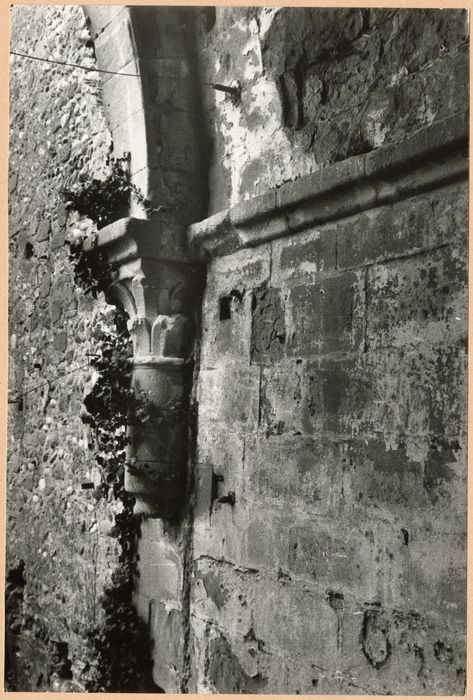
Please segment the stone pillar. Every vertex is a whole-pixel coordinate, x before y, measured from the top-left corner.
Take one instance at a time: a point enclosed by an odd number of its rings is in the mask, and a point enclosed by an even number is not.
[[[107,292],[107,301],[122,305],[129,315],[129,325],[134,347],[132,381],[136,402],[130,413],[128,456],[124,488],[136,497],[135,513],[153,517],[169,518],[177,513],[186,489],[187,433],[194,327],[193,309],[199,296],[201,276],[197,265],[181,255],[165,257],[162,250],[163,223],[131,218],[116,221],[85,242],[84,251],[90,255],[101,253],[110,269],[111,282]]]

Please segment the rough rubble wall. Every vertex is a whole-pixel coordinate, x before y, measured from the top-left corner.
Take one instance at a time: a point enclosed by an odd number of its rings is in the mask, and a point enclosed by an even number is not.
[[[210,266],[203,315],[202,365],[199,382],[199,421],[191,627],[195,658],[194,687],[203,692],[462,694],[465,682],[466,296],[467,185],[460,183],[212,261]]]
[[[231,85],[235,80],[241,83],[241,101],[226,93],[203,86],[209,135],[214,145],[210,170],[210,214],[334,161],[371,150],[385,143],[402,141],[407,134],[464,108],[468,73],[467,12],[457,10],[343,9],[298,8],[217,8],[213,24],[206,15],[202,19],[198,36],[201,82]]]
[[[17,685],[19,690],[46,690],[57,678],[70,679],[63,689],[80,690],[86,659],[84,637],[100,616],[99,596],[117,560],[116,541],[110,534],[119,505],[113,501],[98,505],[92,493],[100,479],[89,444],[90,436],[82,422],[83,398],[91,385],[90,354],[94,354],[94,330],[101,324],[108,328],[114,311],[102,300],[95,300],[76,286],[66,240],[91,233],[87,224],[66,213],[60,195],[61,187],[74,185],[83,174],[104,177],[111,139],[102,113],[99,74],[12,57],[10,68],[10,176],[9,180],[10,298],[9,421],[7,563],[10,602],[14,603],[9,621],[18,636]],[[12,9],[12,46],[14,50],[94,67],[95,61],[81,6],[18,6]]]

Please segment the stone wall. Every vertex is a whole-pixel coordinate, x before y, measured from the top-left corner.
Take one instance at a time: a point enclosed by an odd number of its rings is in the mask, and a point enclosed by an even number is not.
[[[202,82],[229,85],[238,80],[241,85],[241,100],[234,100],[231,94],[202,86],[208,130],[213,148],[209,175],[210,197],[210,214],[335,161],[369,151],[383,144],[402,141],[406,134],[462,110],[467,92],[468,58],[468,28],[466,11],[436,10],[286,8],[222,8],[217,9],[212,23],[207,15],[203,18],[197,38]]]
[[[210,258],[203,310],[192,583],[190,617],[193,672],[190,688],[199,692],[415,694],[462,693],[465,685],[466,297],[467,184],[454,175],[449,185],[447,155],[426,155],[448,137],[448,120],[423,140],[425,156],[415,154],[410,135],[466,108],[462,86],[467,79],[466,16],[457,11],[262,9],[218,8],[212,29],[202,28],[200,59],[205,80],[227,85],[238,79],[242,86],[240,103],[232,94],[206,92],[208,126],[215,142],[210,174],[211,218],[190,229],[191,241]],[[369,173],[392,163],[393,171],[370,180]],[[359,155],[380,148],[370,161]],[[320,168],[320,179],[306,175]],[[403,144],[396,153],[387,144]]]
[[[89,175],[101,178],[107,175],[111,139],[101,105],[99,74],[13,56],[10,65],[10,141],[9,214],[10,251],[9,328],[10,339],[9,374],[7,576],[9,581],[7,611],[7,624],[17,636],[9,661],[15,660],[17,690],[35,691],[56,688],[80,690],[87,673],[86,634],[93,629],[101,615],[99,598],[117,563],[120,551],[117,541],[109,535],[122,504],[112,498],[108,502],[96,500],[95,488],[100,482],[90,433],[82,421],[83,401],[93,382],[91,364],[100,328],[113,329],[113,311],[100,296],[97,300],[76,284],[67,241],[76,241],[94,230],[91,221],[66,212],[61,192]],[[12,50],[95,68],[94,52],[81,6],[19,6],[12,8]]]
[[[430,693],[462,692],[464,686],[466,429],[465,371],[467,186],[457,184],[215,260],[211,265],[203,313],[204,335],[200,377],[197,503],[194,537],[195,573],[192,610],[198,689],[211,692]]]
[[[79,418],[94,379],[91,365],[98,328],[112,329],[112,309],[77,287],[66,241],[94,234],[92,222],[65,211],[60,192],[89,174],[105,178],[112,137],[116,156],[130,150],[132,179],[156,207],[143,231],[157,233],[149,252],[187,265],[186,227],[205,213],[206,187],[202,173],[208,157],[209,218],[190,227],[191,253],[207,264],[207,284],[202,306],[197,293],[193,300],[200,327],[191,405],[198,418],[196,436],[190,419],[187,501],[173,519],[147,519],[142,523],[134,601],[152,639],[153,681],[166,692],[323,693],[463,693],[465,680],[465,420],[466,256],[467,204],[464,97],[467,92],[467,25],[464,11],[226,8],[178,11],[166,8],[89,7],[90,35],[79,7],[15,7],[11,45],[18,50],[95,67],[94,43],[100,68],[141,73],[121,91],[119,78],[13,58],[11,69],[10,245],[10,338],[7,597],[10,660],[17,655],[16,682],[19,690],[84,689],[91,662],[86,639],[102,614],[101,596],[117,566],[121,547],[113,532],[121,506],[116,499],[94,498],[100,480],[90,433]],[[133,216],[149,216],[135,202]],[[160,313],[160,300],[149,313]]]

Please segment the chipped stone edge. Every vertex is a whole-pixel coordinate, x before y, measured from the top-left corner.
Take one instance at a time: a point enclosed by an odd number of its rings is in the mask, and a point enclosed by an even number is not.
[[[204,220],[193,224],[188,229],[188,239],[191,252],[197,258],[219,257],[281,237],[302,231],[313,225],[340,219],[385,204],[391,203],[468,177],[468,112],[462,112],[432,125],[414,134],[401,143],[383,146],[369,153],[356,156],[327,166],[316,172],[269,190],[262,195],[239,203]]]

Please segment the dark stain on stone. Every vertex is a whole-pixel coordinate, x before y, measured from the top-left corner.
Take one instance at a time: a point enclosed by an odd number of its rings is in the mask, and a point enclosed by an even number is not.
[[[388,619],[382,608],[374,607],[365,611],[363,621],[361,640],[362,650],[370,665],[377,669],[384,665],[388,659],[391,653],[391,645],[388,637],[389,627]]]
[[[279,90],[281,100],[283,115],[283,122],[285,126],[291,129],[298,129],[302,127],[304,123],[304,107],[303,100],[305,81],[306,58],[304,53],[298,59],[293,66],[280,75],[277,81],[277,86]]]
[[[26,260],[30,259],[34,254],[34,248],[31,242],[27,241],[25,245],[24,252],[24,256]]]
[[[396,449],[388,449],[383,439],[374,439],[366,444],[357,444],[351,451],[350,462],[354,470],[359,461],[364,464],[368,463],[365,472],[367,478],[358,480],[358,490],[357,500],[361,501],[365,499],[372,501],[387,503],[404,503],[414,501],[413,481],[417,489],[421,490],[424,464],[420,462],[409,458],[406,453],[406,446],[400,439]]]
[[[72,673],[71,662],[69,658],[69,651],[67,643],[59,641],[49,640],[48,644],[49,666],[49,681],[54,673],[60,679],[72,679],[73,675]]]
[[[329,604],[336,613],[343,613],[345,609],[344,597],[342,593],[331,590],[327,590],[327,596]]]
[[[231,317],[233,312],[238,310],[241,305],[244,293],[239,290],[232,289],[229,295],[224,296],[220,297],[219,302],[219,320],[222,321],[229,320]]]
[[[266,651],[264,641],[256,637],[253,627],[251,627],[244,637],[243,640],[247,643],[251,645],[253,644],[256,645],[258,651],[262,651],[267,654],[270,653]]]
[[[214,502],[218,499],[219,495],[219,484],[223,482],[225,477],[212,471],[211,490],[211,495],[209,509],[209,513],[212,514],[213,506]]]
[[[426,620],[418,611],[412,610],[405,611],[393,610],[391,617],[391,622],[394,629],[397,641],[396,645],[399,651],[401,649],[406,653],[414,653],[414,655],[420,662],[418,673],[419,677],[424,675],[425,671],[425,648],[424,650],[425,639],[429,626]]]
[[[21,673],[21,660],[19,651],[21,647],[21,634],[25,628],[25,617],[23,612],[25,587],[27,582],[25,575],[25,562],[21,559],[17,559],[8,569],[6,573],[5,598],[5,664],[4,668],[5,678],[10,690],[19,690],[18,680]]]
[[[406,452],[406,447],[403,443],[399,443],[397,449],[386,449],[386,445],[380,440],[369,444],[366,449],[366,457],[375,463],[377,469],[391,473],[396,472],[402,475],[408,470],[416,473],[420,471],[421,466],[419,462],[408,459]]]
[[[218,693],[243,693],[258,694],[262,692],[267,684],[267,680],[259,672],[253,676],[249,676],[242,667],[237,657],[233,652],[229,643],[222,634],[218,637],[210,640],[208,645],[206,667],[207,675],[210,682]]]
[[[225,296],[219,299],[219,321],[229,320],[231,317],[231,297]]]
[[[437,660],[443,663],[451,664],[454,659],[454,655],[452,647],[448,644],[440,640],[434,643],[433,648],[434,654]]]
[[[245,167],[241,175],[242,189],[242,196],[254,196],[255,191],[255,187],[259,178],[264,174],[266,165],[263,159],[253,158]],[[264,124],[267,116],[255,111],[248,116],[246,128],[251,131]]]
[[[460,449],[460,443],[456,440],[449,440],[441,437],[437,437],[432,440],[425,464],[423,484],[432,502],[436,503],[440,496],[444,495],[444,489],[446,482],[450,482],[455,476],[455,471],[450,465],[457,461],[454,453]]]
[[[226,494],[219,498],[218,499],[218,503],[223,504],[229,504],[234,507],[236,500],[235,494],[232,490],[230,492]]]
[[[280,567],[279,567],[277,576],[277,580],[283,584],[291,582],[291,576]]]
[[[323,388],[328,389],[324,393],[324,401],[326,409],[331,415],[338,413],[343,400],[346,395],[348,385],[347,378],[348,380],[347,373],[335,364],[333,370],[330,376],[330,385]]]
[[[203,582],[207,595],[214,603],[219,610],[229,599],[229,591],[223,587],[218,577],[212,572],[203,573],[199,572],[197,575]]]
[[[414,653],[415,657],[419,660],[420,664],[418,672],[419,678],[425,674],[425,656],[424,649],[419,643],[414,643],[412,646],[412,650]]]
[[[251,351],[251,363],[263,363],[275,361],[282,359],[284,345],[286,341],[285,319],[283,307],[280,296],[280,290],[276,288],[267,288],[265,285],[253,291],[252,308]]]
[[[307,407],[309,415],[312,417],[322,412],[325,429],[336,432],[343,432],[345,423],[351,415],[361,418],[366,406],[371,405],[373,398],[373,390],[372,383],[368,378],[363,377],[355,362],[351,360],[340,362],[329,360],[324,360],[318,369],[309,378],[308,396],[309,400]]]
[[[269,425],[265,433],[267,438],[268,437],[272,435],[280,435],[284,433],[285,425],[284,421],[280,420],[282,421],[277,421],[276,423]]]
[[[401,531],[403,538],[404,543],[407,547],[409,544],[409,533],[406,529],[402,528],[401,527]]]
[[[345,610],[345,603],[343,594],[339,592],[331,590],[327,590],[327,596],[330,607],[333,609],[337,617],[337,649],[340,653],[342,646],[342,620]]]

